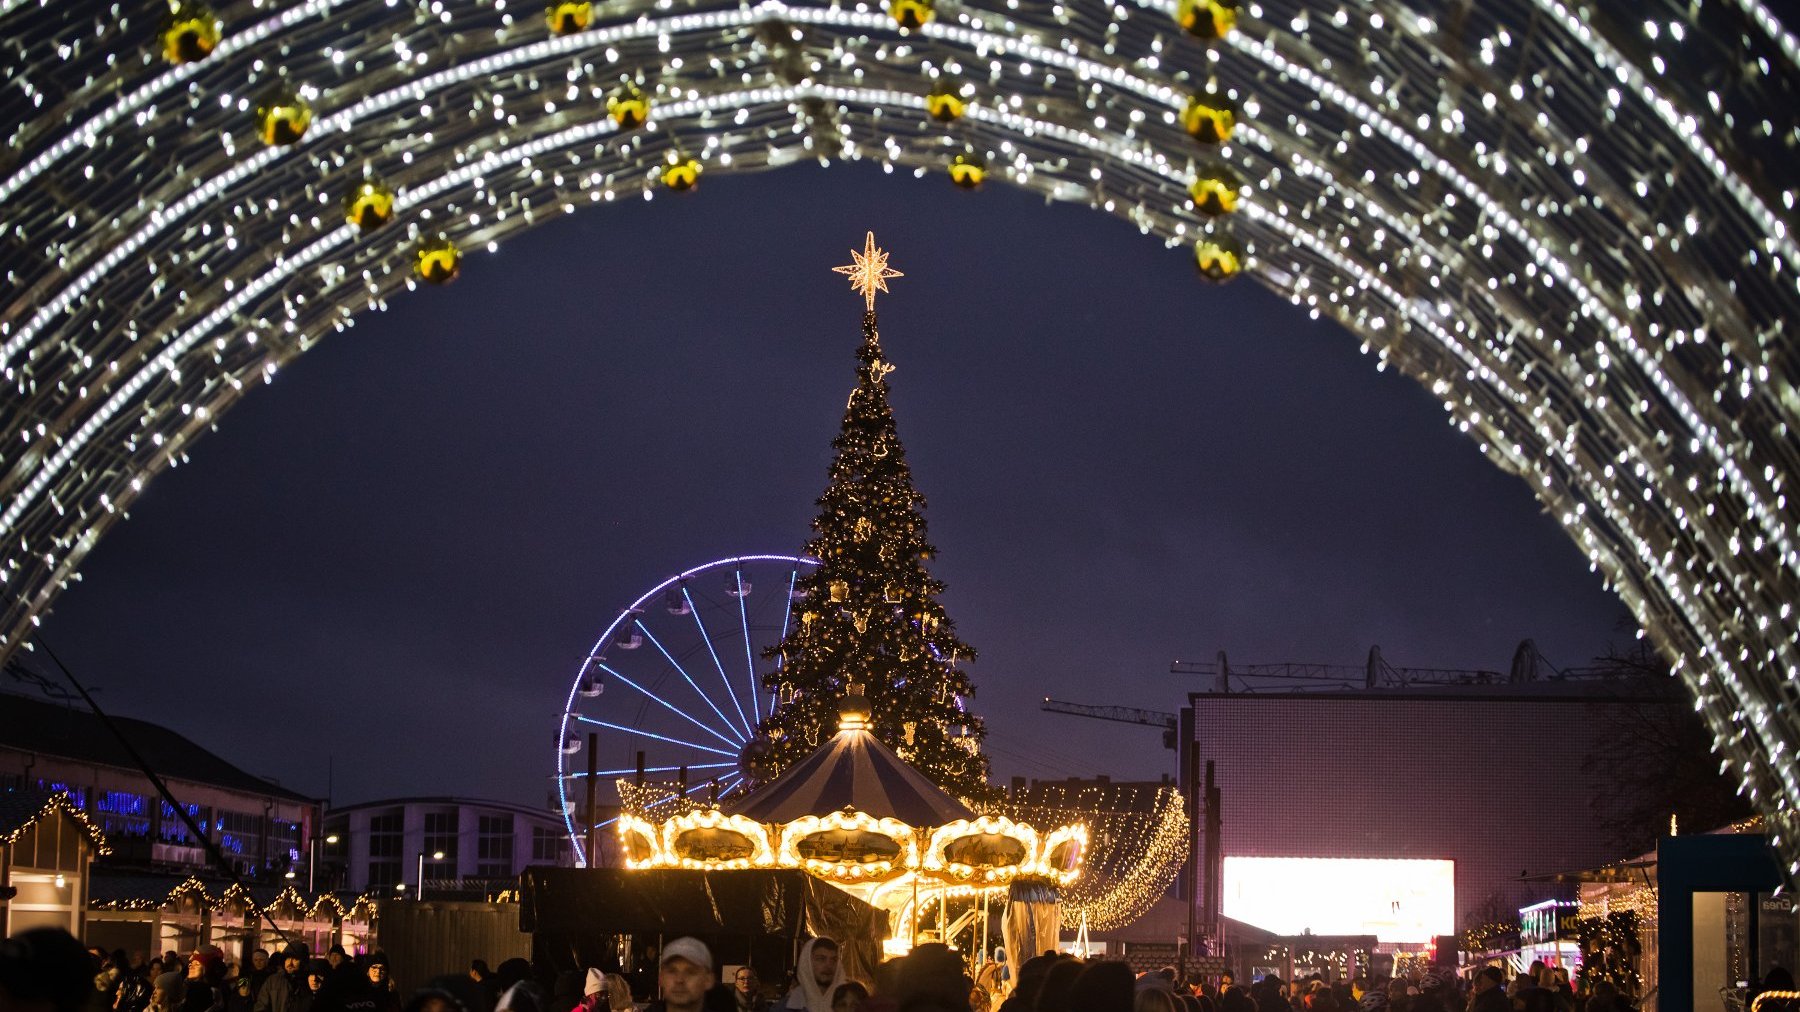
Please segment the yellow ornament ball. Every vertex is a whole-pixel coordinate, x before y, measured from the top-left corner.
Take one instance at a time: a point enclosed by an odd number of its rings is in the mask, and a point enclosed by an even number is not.
[[[1243,184],[1240,178],[1228,167],[1222,164],[1214,164],[1201,167],[1190,186],[1189,191],[1194,207],[1203,214],[1215,216],[1234,212],[1237,208]]]
[[[1236,104],[1224,93],[1216,89],[1209,89],[1191,96],[1181,115],[1182,126],[1188,133],[1204,143],[1221,144],[1228,140],[1235,128],[1237,113]]]
[[[345,219],[360,230],[366,231],[383,225],[392,219],[395,194],[379,177],[371,175],[365,177],[347,191],[344,198]]]
[[[960,118],[966,109],[967,103],[954,91],[947,88],[932,91],[926,98],[926,109],[931,119],[941,122],[952,122]]]
[[[220,42],[222,33],[221,24],[215,13],[204,4],[181,2],[173,6],[165,22],[161,37],[163,55],[169,63],[178,65],[198,61],[210,55]]]
[[[966,154],[958,154],[952,160],[949,171],[952,182],[959,187],[966,189],[978,189],[985,179],[986,169],[985,163],[978,157]]]
[[[1216,282],[1228,281],[1241,273],[1246,260],[1246,254],[1241,244],[1228,235],[1205,236],[1195,243],[1195,257],[1196,267],[1205,279]]]
[[[690,191],[696,187],[702,170],[701,163],[693,159],[686,159],[665,166],[661,173],[661,182],[669,189],[679,192]]]
[[[459,248],[449,238],[439,237],[421,242],[415,252],[414,273],[419,279],[432,284],[441,285],[450,283],[459,275],[461,255]]]
[[[1192,35],[1205,39],[1219,39],[1230,33],[1235,28],[1238,15],[1238,0],[1179,0],[1176,13],[1177,22]]]
[[[935,13],[933,0],[889,0],[888,9],[890,15],[900,27],[907,29],[917,29],[933,19]]]
[[[548,5],[545,13],[546,21],[552,33],[559,35],[571,35],[585,30],[590,26],[592,19],[592,3],[588,0],[562,0]]]
[[[282,84],[266,93],[255,109],[259,135],[266,145],[283,146],[296,143],[303,137],[311,123],[313,114],[309,103],[288,85]]]
[[[651,104],[649,97],[637,86],[627,83],[612,93],[607,100],[607,111],[609,115],[621,129],[629,130],[640,127],[648,120]]]

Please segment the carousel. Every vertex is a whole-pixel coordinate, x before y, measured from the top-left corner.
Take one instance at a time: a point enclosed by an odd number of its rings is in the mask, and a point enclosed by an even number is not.
[[[648,805],[622,815],[617,825],[626,868],[714,870],[780,868],[800,869],[889,913],[888,955],[899,955],[921,941],[954,942],[973,928],[975,939],[987,938],[992,901],[1005,900],[1003,932],[1009,949],[1028,954],[1054,945],[1058,926],[1057,892],[1081,876],[1089,831],[1081,822],[1041,827],[997,813],[980,814],[935,785],[870,733],[868,702],[854,684],[841,705],[838,732],[816,752],[752,794],[727,806],[699,806],[672,815]]]

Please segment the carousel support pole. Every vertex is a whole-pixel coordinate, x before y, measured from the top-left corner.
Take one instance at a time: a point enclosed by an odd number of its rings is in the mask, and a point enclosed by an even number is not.
[[[586,866],[591,869],[598,866],[598,856],[596,850],[597,839],[596,796],[598,774],[597,769],[597,733],[590,732],[587,737],[587,761],[586,804],[584,823],[586,827],[585,844]]]
[[[981,896],[980,940],[974,960],[976,973],[978,973],[981,965],[985,963],[989,956],[990,932],[990,903],[991,895],[988,890],[982,890]]]
[[[909,948],[917,947],[917,927],[920,913],[919,909],[918,878],[915,872],[912,882],[912,901],[909,920]]]
[[[939,942],[949,946],[952,940],[948,936],[947,892],[940,889],[939,898],[939,915],[938,928]]]

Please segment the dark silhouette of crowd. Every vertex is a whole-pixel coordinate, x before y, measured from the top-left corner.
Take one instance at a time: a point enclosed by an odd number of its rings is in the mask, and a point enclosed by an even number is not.
[[[85,949],[74,937],[59,929],[33,929],[0,942],[0,1012],[408,1012],[841,1012],[1635,1012],[1635,1002],[1603,980],[1577,992],[1564,969],[1537,964],[1511,977],[1499,967],[1427,968],[1390,977],[1332,980],[1317,974],[1288,981],[1265,973],[1246,985],[1233,976],[1181,978],[1174,966],[1139,974],[1117,959],[1084,960],[1049,952],[1025,960],[1014,974],[996,956],[971,975],[958,953],[934,942],[878,965],[868,982],[847,979],[838,943],[824,937],[808,940],[784,984],[771,987],[752,966],[736,967],[726,980],[707,945],[694,938],[679,938],[662,946],[640,1002],[626,977],[594,967],[547,976],[522,959],[508,959],[494,969],[476,959],[466,973],[433,978],[402,994],[381,951],[353,956],[337,945],[315,958],[301,945],[289,945],[273,954],[259,948],[240,966],[212,944],[135,961],[124,953]],[[1775,967],[1755,990],[1792,991],[1792,975]]]

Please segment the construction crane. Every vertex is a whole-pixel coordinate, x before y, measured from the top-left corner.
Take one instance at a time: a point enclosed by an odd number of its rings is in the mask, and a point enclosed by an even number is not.
[[[1045,696],[1041,707],[1043,711],[1137,725],[1163,728],[1163,743],[1165,748],[1173,750],[1176,746],[1177,716],[1171,713],[1119,706],[1099,706],[1056,700]]]

